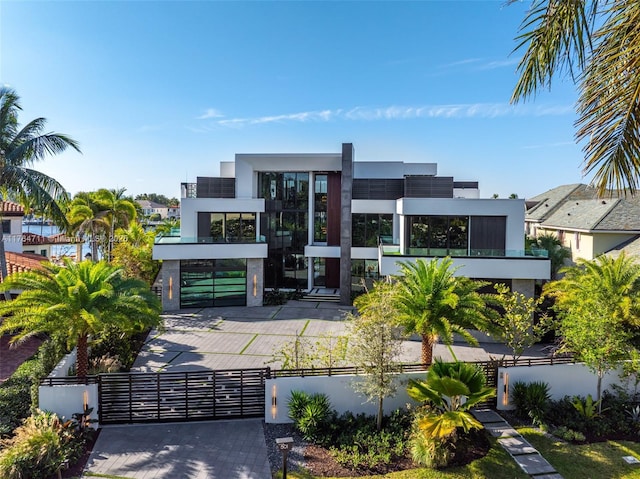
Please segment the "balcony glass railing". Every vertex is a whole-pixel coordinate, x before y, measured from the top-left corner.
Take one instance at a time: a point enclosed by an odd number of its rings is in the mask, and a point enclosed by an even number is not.
[[[442,257],[446,256],[455,257],[491,257],[495,258],[508,257],[533,257],[548,258],[548,251],[543,249],[519,250],[489,249],[472,249],[468,250],[464,249],[426,248],[406,248],[404,255],[401,252],[400,244],[380,244],[383,256],[431,257]]]
[[[215,239],[211,237],[182,237],[178,235],[164,235],[160,236],[157,236],[154,243],[158,245],[179,244],[221,244],[219,245],[228,244],[257,244],[266,242],[264,238],[259,239],[251,238],[234,238],[232,237],[219,239]]]

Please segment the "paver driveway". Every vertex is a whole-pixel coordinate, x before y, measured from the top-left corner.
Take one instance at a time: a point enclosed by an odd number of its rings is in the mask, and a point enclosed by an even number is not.
[[[163,330],[152,332],[134,366],[136,371],[186,371],[193,370],[250,368],[280,365],[271,362],[275,350],[299,334],[313,342],[323,335],[338,335],[344,331],[345,308],[331,303],[309,303],[290,301],[287,305],[249,308],[237,307],[182,311],[163,315],[165,326]],[[102,430],[85,471],[85,477],[99,477],[106,474],[127,479],[255,479],[270,478],[266,447],[260,419],[245,420],[123,426],[110,426]],[[434,355],[450,361],[452,350],[457,358],[464,361],[479,361],[509,353],[505,346],[488,343],[476,348],[457,343],[450,349],[440,344],[435,346]],[[402,361],[407,362],[420,362],[420,341],[405,341]],[[539,347],[528,351],[524,356],[544,356]]]

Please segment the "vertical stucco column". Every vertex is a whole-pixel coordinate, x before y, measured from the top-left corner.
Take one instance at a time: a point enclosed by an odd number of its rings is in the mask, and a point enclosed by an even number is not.
[[[512,291],[521,293],[528,298],[533,298],[535,294],[535,281],[530,279],[512,279]]]
[[[351,305],[351,257],[352,235],[352,215],[351,211],[353,176],[353,159],[354,153],[353,144],[349,143],[342,143],[342,150],[341,194],[341,203],[340,207],[341,215],[340,242],[340,305]]]
[[[174,311],[180,309],[180,262],[176,260],[163,260],[162,265],[162,303],[164,311]]]
[[[263,306],[264,276],[264,259],[260,258],[247,258],[247,307]]]

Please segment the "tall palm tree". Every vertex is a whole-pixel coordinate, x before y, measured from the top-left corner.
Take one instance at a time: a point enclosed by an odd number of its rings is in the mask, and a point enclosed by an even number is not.
[[[75,195],[73,199],[69,204],[67,210],[68,228],[70,233],[74,234],[88,234],[90,239],[91,253],[93,262],[98,261],[98,247],[99,243],[98,238],[99,234],[104,233],[108,230],[108,224],[105,218],[107,214],[105,205],[97,201],[94,193],[86,192],[80,192]]]
[[[577,83],[580,94],[576,109],[578,114],[576,140],[585,142],[584,174],[594,174],[592,182],[603,196],[609,187],[633,193],[638,189],[640,170],[640,28],[640,4],[635,0],[534,0],[521,25],[516,50],[524,49],[524,55],[518,66],[520,77],[513,92],[512,101],[517,102],[535,95],[538,90],[550,88],[554,75],[568,72]],[[518,0],[508,0],[512,4]]]
[[[109,229],[109,236],[107,244],[107,260],[111,261],[115,232],[118,227],[123,228],[127,228],[130,222],[136,218],[137,212],[133,202],[124,197],[125,188],[115,190],[99,189],[94,196],[95,201],[100,204],[105,214],[104,219]]]
[[[88,369],[88,344],[91,337],[110,326],[115,326],[124,331],[139,331],[159,323],[160,303],[144,282],[123,277],[121,269],[108,265],[105,261],[97,262],[85,261],[78,263],[67,260],[64,267],[52,264],[44,264],[43,269],[11,274],[0,286],[1,290],[19,289],[23,292],[13,301],[0,302],[0,317],[4,318],[0,326],[0,334],[6,332],[17,332],[11,341],[17,341],[41,333],[64,335],[72,346],[77,346],[77,376],[86,377]]]
[[[2,86],[0,90],[0,186],[20,197],[30,196],[36,206],[41,208],[50,207],[49,215],[60,225],[66,225],[65,215],[56,201],[66,194],[62,185],[54,179],[31,168],[34,163],[52,155],[61,153],[70,147],[80,152],[77,142],[63,134],[53,133],[43,133],[47,119],[36,118],[21,128],[18,120],[18,114],[21,109],[18,95],[11,89]],[[3,280],[7,275],[7,267],[2,232],[0,228],[0,274]],[[5,291],[5,298],[9,300],[9,292]]]
[[[491,320],[498,314],[487,305],[492,301],[491,295],[483,295],[477,291],[487,283],[454,276],[456,269],[451,258],[447,257],[442,259],[434,259],[429,262],[420,259],[415,262],[400,262],[401,274],[398,278],[395,300],[399,315],[398,320],[408,334],[417,333],[422,337],[422,364],[431,364],[433,357],[433,347],[440,338],[447,345],[452,345],[454,334],[458,334],[470,344],[477,345],[477,340],[467,331],[467,327],[487,332],[491,327]]]

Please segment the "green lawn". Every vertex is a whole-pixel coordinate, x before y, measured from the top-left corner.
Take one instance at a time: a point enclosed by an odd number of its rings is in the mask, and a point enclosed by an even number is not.
[[[640,479],[640,465],[630,465],[623,461],[622,456],[634,456],[640,460],[640,443],[625,441],[613,441],[581,445],[568,444],[545,437],[538,431],[527,428],[518,430],[565,479]]]
[[[530,428],[523,428],[518,431],[548,460],[565,479],[640,479],[640,465],[630,465],[623,461],[622,457],[631,455],[640,459],[640,443],[625,441],[613,441],[581,445],[569,444],[546,437],[538,431]],[[402,479],[522,479],[530,477],[523,473],[508,454],[492,439],[492,449],[486,457],[465,467],[437,471],[429,469],[418,469],[387,474],[382,476],[364,476],[369,478]],[[311,475],[289,472],[288,479],[318,479]]]

